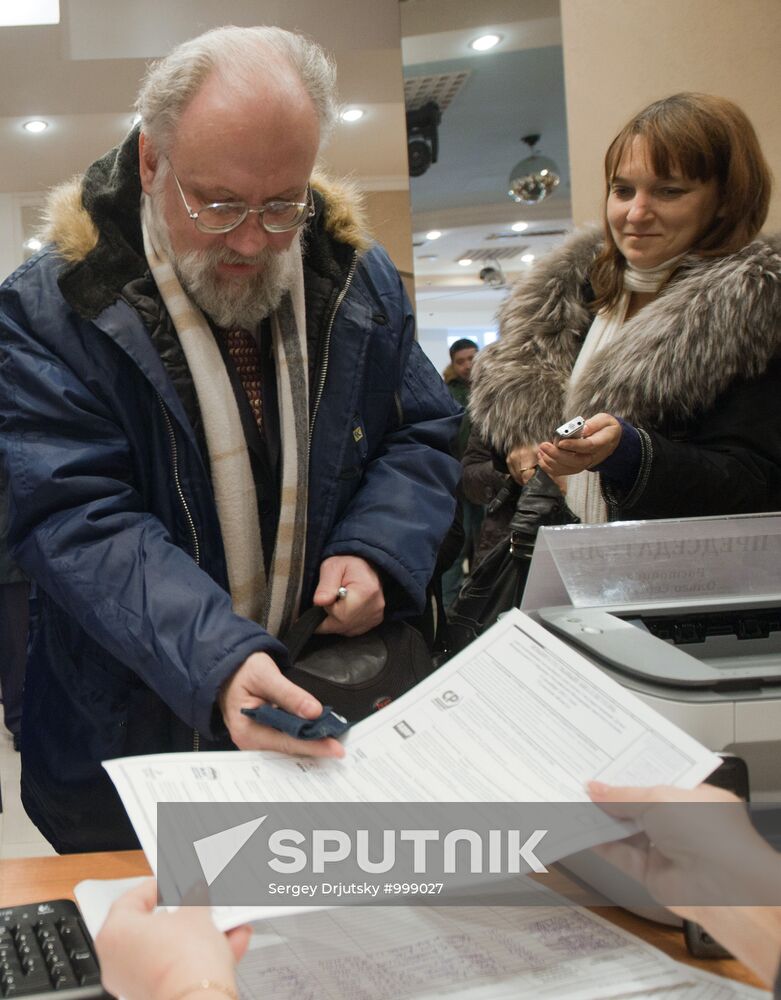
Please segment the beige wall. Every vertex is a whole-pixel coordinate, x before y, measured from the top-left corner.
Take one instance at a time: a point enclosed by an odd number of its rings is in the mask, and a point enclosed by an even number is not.
[[[414,294],[412,246],[412,235],[409,190],[379,191],[365,193],[365,202],[370,228],[374,237],[385,247],[397,269],[401,272],[404,283],[410,298],[414,300]]]
[[[776,180],[766,231],[781,230],[781,0],[561,0],[561,9],[572,192],[573,219],[577,225],[598,218],[603,190],[602,165],[606,146],[628,118],[654,100],[681,90],[703,91],[735,100],[750,116]]]

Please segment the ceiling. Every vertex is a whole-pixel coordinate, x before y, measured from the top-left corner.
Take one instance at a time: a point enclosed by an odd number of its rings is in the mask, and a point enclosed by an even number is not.
[[[560,24],[556,0],[506,4],[489,0],[472,7],[433,0],[408,0],[402,7],[404,74],[408,92],[417,91],[419,80],[436,80],[441,75],[466,74],[466,78],[442,114],[439,130],[439,158],[422,177],[410,178],[414,236],[414,261],[419,327],[424,331],[488,330],[509,285],[529,267],[529,256],[538,257],[559,241],[571,223],[568,157]],[[512,166],[530,152],[519,137],[531,133],[541,134],[538,151],[553,158],[560,168],[561,183],[550,197],[537,206],[520,206],[507,197],[508,179]],[[488,29],[503,36],[497,48],[479,55],[469,48],[469,41]],[[486,265],[494,268],[505,284],[494,288],[481,281],[479,274]],[[513,232],[511,225],[524,222],[529,226],[523,233]],[[430,229],[443,233],[435,242],[425,238]],[[458,265],[464,257],[472,258],[472,265]],[[509,12],[515,20],[502,20]],[[454,8],[462,12],[454,20]]]
[[[0,28],[0,192],[37,193],[84,169],[92,160],[123,139],[130,125],[133,100],[147,62],[182,40],[215,25],[270,23],[305,31],[335,53],[341,101],[366,108],[366,117],[355,125],[341,124],[324,157],[327,167],[337,174],[353,174],[367,191],[410,188],[416,246],[414,253],[420,324],[433,329],[487,324],[505,292],[486,287],[477,276],[484,262],[462,267],[455,262],[468,250],[501,253],[500,269],[509,282],[523,271],[522,254],[539,253],[561,237],[542,234],[560,231],[571,224],[558,0],[402,0],[241,0],[61,0],[61,24],[53,26]],[[404,79],[465,71],[466,79],[442,116],[439,159],[422,178],[407,178],[403,85],[399,61],[399,12],[403,33]],[[552,197],[531,209],[515,205],[505,194],[509,170],[527,152],[519,137],[531,131],[543,135],[538,149],[558,162],[563,181]],[[481,55],[471,52],[467,42],[489,28],[504,36],[496,50]],[[44,117],[52,124],[46,132],[32,136],[20,127],[31,117]],[[444,233],[436,243],[425,240],[425,233],[435,227]],[[508,227],[525,219],[528,231],[515,235]]]

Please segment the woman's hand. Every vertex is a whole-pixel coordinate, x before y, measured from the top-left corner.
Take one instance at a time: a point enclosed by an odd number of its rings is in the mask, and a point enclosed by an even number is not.
[[[513,479],[521,485],[525,485],[534,475],[538,462],[537,447],[528,445],[520,445],[511,450],[506,457],[506,464],[509,472]]]
[[[588,419],[584,425],[582,436],[577,439],[563,439],[557,444],[550,442],[544,442],[537,448],[539,465],[550,477],[575,475],[603,462],[617,449],[622,433],[622,427],[616,418],[606,413],[599,413]]]
[[[112,994],[132,1000],[169,1000],[191,986],[205,980],[235,990],[234,966],[247,949],[251,932],[248,926],[237,927],[226,935],[215,928],[208,906],[184,906],[173,912],[155,912],[157,892],[155,879],[149,879],[126,893],[115,901],[95,942],[104,985]],[[224,991],[202,992],[202,996],[226,995]]]
[[[661,786],[647,788],[613,787],[592,781],[587,788],[592,800],[613,817],[638,821],[642,831],[626,839],[596,847],[595,852],[644,886],[658,900],[680,916],[699,922],[707,931],[769,983],[775,981],[781,957],[781,907],[776,905],[781,897],[781,861],[773,848],[755,831],[743,803],[728,791],[706,785],[690,790]]]

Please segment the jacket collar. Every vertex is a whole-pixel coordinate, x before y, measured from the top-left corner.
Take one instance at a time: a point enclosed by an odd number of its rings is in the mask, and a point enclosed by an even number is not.
[[[585,368],[575,393],[567,394],[568,379],[575,359],[593,318],[588,306],[588,273],[602,245],[599,233],[593,229],[578,233],[541,262],[528,279],[515,286],[500,315],[501,339],[478,354],[472,374],[471,408],[475,422],[497,449],[505,451],[517,443],[535,443],[549,438],[556,425],[577,413],[612,412],[636,424],[655,427],[669,420],[683,420],[711,408],[719,395],[738,379],[760,376],[781,348],[781,236],[758,239],[736,253],[720,258],[687,257],[660,296],[624,325],[625,335]]]

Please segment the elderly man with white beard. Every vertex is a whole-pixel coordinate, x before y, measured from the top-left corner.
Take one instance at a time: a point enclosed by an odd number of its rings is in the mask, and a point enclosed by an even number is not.
[[[415,342],[413,317],[398,275],[383,249],[369,241],[349,191],[314,174],[316,156],[337,119],[333,67],[318,45],[277,28],[221,28],[185,43],[149,69],[138,97],[141,125],[76,181],[53,193],[48,212],[48,245],[7,280],[0,291],[0,446],[11,490],[10,548],[36,589],[22,727],[22,799],[30,816],[59,852],[128,848],[137,841],[99,762],[127,754],[206,748],[271,749],[319,756],[342,754],[336,740],[300,741],[249,720],[240,709],[270,702],[308,719],[320,714],[319,702],[285,678],[286,651],[278,638],[303,609],[315,603],[328,611],[320,630],[355,637],[389,617],[419,614],[440,541],[452,518],[458,465],[448,451],[459,420],[440,379]]]

